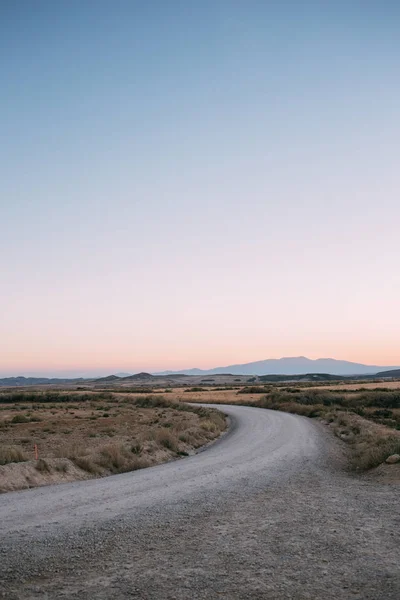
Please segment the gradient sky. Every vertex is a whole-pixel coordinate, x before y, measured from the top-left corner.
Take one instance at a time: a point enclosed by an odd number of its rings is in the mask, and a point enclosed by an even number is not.
[[[0,375],[35,374],[84,374],[216,366],[282,356],[331,357],[383,365],[400,365],[400,3],[396,1],[174,0],[56,0],[3,0],[0,4],[1,211],[0,230]]]

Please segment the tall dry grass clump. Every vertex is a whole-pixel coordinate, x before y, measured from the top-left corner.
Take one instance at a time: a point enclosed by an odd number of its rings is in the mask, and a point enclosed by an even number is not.
[[[400,454],[400,437],[381,437],[371,438],[372,437],[359,441],[356,446],[354,455],[351,461],[351,465],[353,469],[363,471],[376,467],[384,462],[390,456],[394,454]]]
[[[179,440],[177,436],[168,428],[163,427],[158,430],[155,435],[155,440],[157,444],[173,452],[177,452],[179,444]]]
[[[28,459],[22,449],[12,446],[0,447],[0,465],[6,465],[4,464],[23,462],[27,461]]]
[[[114,444],[109,444],[101,449],[100,456],[96,458],[96,463],[102,467],[113,473],[121,473],[140,469],[150,465],[147,459],[138,455],[123,444],[119,443],[112,443]]]

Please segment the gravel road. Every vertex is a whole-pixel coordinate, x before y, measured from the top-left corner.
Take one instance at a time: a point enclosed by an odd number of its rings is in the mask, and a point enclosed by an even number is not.
[[[400,544],[399,488],[348,475],[341,471],[341,448],[319,424],[301,417],[262,409],[233,406],[221,406],[231,419],[230,431],[205,451],[194,456],[141,471],[94,480],[11,493],[0,496],[0,596],[9,599],[63,599],[102,600],[131,598],[172,600],[255,599],[332,599],[400,599],[399,548]]]

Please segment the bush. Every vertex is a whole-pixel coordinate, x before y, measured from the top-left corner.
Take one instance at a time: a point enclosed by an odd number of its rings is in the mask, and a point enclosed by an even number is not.
[[[36,463],[35,467],[37,471],[42,472],[47,472],[47,473],[51,471],[51,467],[50,466],[44,459],[40,458]]]
[[[131,452],[137,455],[141,454],[142,450],[143,452],[143,447],[142,445],[138,443],[134,443],[131,447]]]
[[[16,415],[11,419],[11,423],[15,424],[20,423],[26,423],[30,422],[30,418],[25,416],[26,415]]]
[[[63,473],[67,473],[69,469],[69,466],[67,462],[61,462],[63,463],[56,464],[55,469],[58,472]]]
[[[169,450],[176,452],[178,448],[178,441],[176,436],[168,429],[162,427],[156,434],[156,439],[157,443]]]
[[[110,444],[101,450],[100,457],[96,459],[96,462],[104,468],[114,473],[120,473],[127,472],[143,468],[150,465],[146,459],[136,456],[126,447],[122,444]]]
[[[210,420],[204,420],[201,424],[201,428],[208,432],[215,432],[217,429],[217,425],[214,421]]]

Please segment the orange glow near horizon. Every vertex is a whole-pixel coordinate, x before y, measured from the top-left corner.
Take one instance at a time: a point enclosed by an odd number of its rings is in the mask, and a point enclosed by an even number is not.
[[[136,356],[132,355],[130,360],[123,356],[119,359],[113,352],[108,359],[105,353],[96,360],[91,360],[82,353],[80,362],[71,357],[53,356],[46,359],[45,355],[30,358],[26,355],[23,363],[18,356],[11,360],[1,360],[3,376],[30,373],[75,373],[102,373],[150,371],[179,370],[195,368],[206,369],[238,364],[244,364],[274,358],[305,356],[310,359],[328,358],[384,367],[389,366],[400,366],[400,357],[396,352],[377,355],[372,352],[350,352],[345,355],[309,352],[287,352],[279,355],[270,351],[255,354],[236,353],[232,352],[208,354],[207,360],[197,348],[198,352],[187,352],[185,356],[165,357],[158,355],[153,357],[150,352],[144,356]]]

